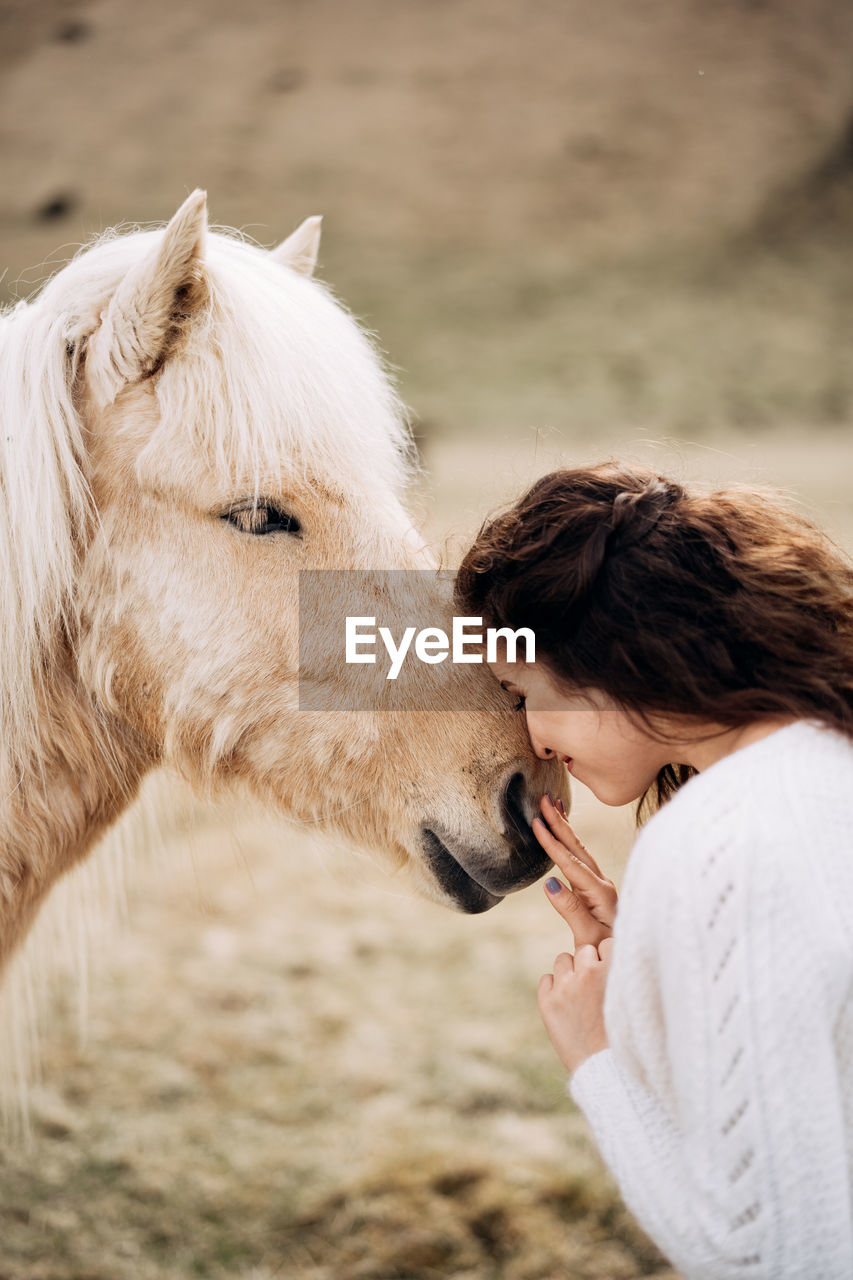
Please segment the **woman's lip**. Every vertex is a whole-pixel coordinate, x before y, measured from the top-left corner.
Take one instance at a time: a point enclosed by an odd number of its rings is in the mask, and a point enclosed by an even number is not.
[[[572,769],[573,757],[562,757],[562,761],[566,767],[567,771],[571,773]]]

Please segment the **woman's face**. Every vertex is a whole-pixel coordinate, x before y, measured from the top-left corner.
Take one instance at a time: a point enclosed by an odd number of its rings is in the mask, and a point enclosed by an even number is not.
[[[556,686],[543,664],[495,662],[490,664],[493,673],[505,689],[522,704],[533,750],[541,758],[557,757],[565,763],[570,774],[589,788],[598,799],[609,805],[623,805],[639,799],[654,782],[660,769],[673,760],[673,744],[659,741],[637,724],[603,693],[594,689],[567,693]]]

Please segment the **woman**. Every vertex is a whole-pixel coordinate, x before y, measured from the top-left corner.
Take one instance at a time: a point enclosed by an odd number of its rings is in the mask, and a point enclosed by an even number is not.
[[[853,568],[820,531],[760,491],[740,488],[705,495],[640,468],[612,464],[546,475],[513,508],[485,524],[461,566],[456,588],[462,609],[492,626],[531,627],[537,636],[536,664],[495,662],[493,670],[523,711],[537,755],[562,758],[571,774],[608,805],[636,801],[650,817],[631,852],[616,917],[616,893],[547,796],[533,830],[569,883],[548,879],[547,894],[574,932],[575,954],[559,956],[538,990],[542,1017],[604,1155],[636,1216],[685,1277],[837,1280],[853,1272]]]

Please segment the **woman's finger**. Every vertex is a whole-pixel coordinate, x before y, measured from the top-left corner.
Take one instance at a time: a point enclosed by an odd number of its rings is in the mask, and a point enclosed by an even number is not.
[[[583,973],[601,963],[601,957],[598,948],[585,944],[577,948],[574,960],[574,966],[575,972]]]
[[[543,795],[540,805],[542,817],[557,840],[582,864],[600,878],[603,874],[595,860],[577,836],[564,813],[559,812],[549,795]]]
[[[548,899],[571,930],[576,948],[588,944],[597,947],[610,933],[609,927],[598,920],[578,896],[555,877],[551,877],[545,882]]]
[[[537,816],[533,821],[532,830],[539,843],[569,880],[572,889],[601,923],[611,927],[615,918],[618,896],[615,885],[604,876],[597,875],[586,865],[573,856],[564,845],[557,839],[541,817]]]
[[[554,983],[554,975],[550,973],[542,976],[539,982],[537,995],[540,1002],[552,991]]]
[[[591,886],[598,885],[603,879],[586,864],[576,857],[566,845],[537,814],[533,828],[538,840],[549,853],[553,860],[573,883]],[[536,831],[537,825],[546,832],[550,842],[546,843]]]

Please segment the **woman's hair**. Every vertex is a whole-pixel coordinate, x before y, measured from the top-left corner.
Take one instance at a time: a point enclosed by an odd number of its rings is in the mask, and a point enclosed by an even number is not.
[[[538,656],[560,687],[600,690],[651,728],[657,714],[684,716],[730,728],[769,716],[816,719],[853,737],[853,564],[816,526],[787,508],[775,494],[742,485],[711,493],[686,488],[643,467],[610,461],[593,467],[555,471],[538,480],[512,507],[486,522],[463,560],[456,579],[457,601],[466,614],[482,615],[487,626],[533,629]],[[662,770],[640,807],[663,803],[694,771],[675,762]]]

